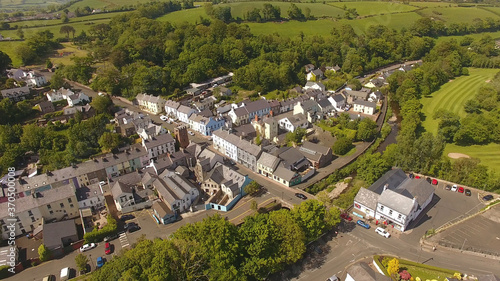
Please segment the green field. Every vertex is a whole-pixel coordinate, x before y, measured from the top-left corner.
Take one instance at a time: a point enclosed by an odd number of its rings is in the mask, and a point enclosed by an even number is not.
[[[167,21],[174,24],[176,23],[187,22],[192,23],[199,22],[200,20],[200,16],[205,18],[209,18],[209,17],[206,13],[204,7],[199,7],[201,8],[186,9],[188,10],[182,10],[167,14],[156,19],[159,21]]]
[[[16,25],[23,27],[23,28],[28,27],[35,27],[57,25],[61,26],[64,25],[73,25],[74,23],[83,22],[106,19],[110,19],[115,16],[126,13],[128,12],[117,12],[115,13],[103,13],[86,16],[81,17],[71,18],[68,23],[62,23],[61,19],[47,20],[38,20],[20,21],[11,24]]]
[[[447,7],[445,8],[440,7],[436,8],[431,8],[420,10],[419,13],[420,15],[433,18],[437,20],[441,20],[447,23],[471,23],[475,18],[479,18],[484,19],[490,17],[494,19],[498,19],[500,17],[498,15],[490,11],[486,10],[482,8],[470,7]]]
[[[94,9],[109,9],[118,8],[124,6],[137,5],[135,4],[151,2],[151,0],[83,0],[72,5],[67,9],[71,11],[77,10],[75,9],[78,8],[84,8],[82,7],[88,6]]]
[[[62,0],[58,1],[35,0],[0,0],[0,10],[23,9],[32,9],[49,6],[50,5],[58,5],[62,4],[67,1]]]
[[[362,1],[364,2],[331,2],[327,4],[340,8],[342,8],[345,6],[348,8],[355,8],[360,16],[375,15],[395,13],[407,12],[415,10],[417,8],[409,5],[397,3]]]
[[[440,109],[445,109],[455,113],[461,117],[465,116],[464,105],[466,101],[473,98],[477,92],[477,90],[489,80],[493,78],[498,71],[497,69],[485,69],[469,68],[470,76],[461,76],[442,86],[440,90],[434,92],[431,96],[422,98],[421,102],[423,105],[422,111],[426,118],[422,126],[428,131],[437,134],[438,120],[432,120],[433,113]]]
[[[500,144],[493,144],[483,145],[461,146],[454,144],[447,144],[444,151],[444,155],[448,155],[448,153],[462,153],[467,155],[471,157],[480,159],[481,164],[488,166],[492,170],[500,174]]]
[[[474,38],[476,40],[481,38],[484,36],[490,36],[494,39],[496,39],[500,38],[500,31],[496,31],[498,32],[486,32],[474,34],[470,34],[466,35],[466,36]],[[463,38],[465,36],[441,36],[443,37],[439,37],[436,39],[436,43],[447,40],[454,39],[458,41],[459,43]]]
[[[344,15],[344,11],[341,9],[330,5],[319,3],[294,3],[304,12],[306,8],[309,8],[312,16],[319,17],[335,17],[339,15]],[[239,17],[244,18],[245,13],[255,8],[262,9],[264,4],[270,2],[235,2],[237,3],[224,4],[220,6],[231,6],[231,12],[234,18]],[[280,2],[271,2],[272,6],[277,6],[280,8],[282,17],[287,17],[287,12],[292,3]]]
[[[410,5],[420,7],[453,7],[457,6],[457,4],[446,2],[410,2]]]

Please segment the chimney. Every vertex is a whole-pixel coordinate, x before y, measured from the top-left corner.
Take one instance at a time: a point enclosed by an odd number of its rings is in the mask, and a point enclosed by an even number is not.
[[[273,112],[274,111],[270,110],[270,114],[269,114],[272,118],[273,116]]]
[[[258,121],[258,115],[255,115],[255,121]]]
[[[387,184],[385,184],[383,188],[383,192],[384,191],[390,186]]]

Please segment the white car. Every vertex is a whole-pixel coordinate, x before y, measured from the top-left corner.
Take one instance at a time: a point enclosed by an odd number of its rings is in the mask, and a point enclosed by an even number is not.
[[[96,247],[96,244],[94,243],[88,243],[90,244],[85,244],[80,247],[80,252],[84,252],[88,250],[92,249]]]
[[[456,184],[451,187],[451,191],[456,192],[458,188],[458,187]]]
[[[384,238],[388,238],[390,237],[390,233],[389,233],[384,229],[380,227],[377,227],[375,230],[376,233],[381,234],[379,235],[386,237]]]
[[[165,121],[169,120],[168,119],[168,117],[164,115],[160,115],[160,120]]]
[[[188,134],[192,136],[196,135],[191,131],[188,131]]]

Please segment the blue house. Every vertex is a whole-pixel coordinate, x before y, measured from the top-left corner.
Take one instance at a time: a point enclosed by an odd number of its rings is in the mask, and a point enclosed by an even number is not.
[[[168,206],[162,201],[155,201],[152,206],[153,211],[154,213],[153,215],[158,224],[168,224],[177,221],[179,216],[177,212],[174,212],[168,208]]]

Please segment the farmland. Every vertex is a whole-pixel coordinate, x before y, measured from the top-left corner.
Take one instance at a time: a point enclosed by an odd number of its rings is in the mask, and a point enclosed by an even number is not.
[[[398,3],[376,2],[371,2],[367,1],[365,2],[332,2],[328,4],[339,8],[346,7],[350,9],[355,8],[360,16],[374,15],[394,13],[407,12],[412,11],[418,9],[412,6]]]
[[[440,7],[436,8],[430,8],[424,9],[419,11],[419,14],[426,17],[429,17],[449,23],[471,23],[476,18],[481,18],[483,19],[489,17],[496,19],[498,15],[488,10],[482,8],[472,7]]]
[[[428,97],[424,97],[421,101],[423,105],[422,111],[426,117],[423,126],[426,130],[435,134],[437,133],[438,120],[433,120],[432,114],[440,109],[445,109],[454,113],[461,117],[465,117],[464,105],[466,101],[472,98],[480,87],[486,83],[485,81],[492,79],[499,70],[491,69],[483,69],[469,68],[470,76],[462,76],[442,86],[441,89],[433,93]]]

